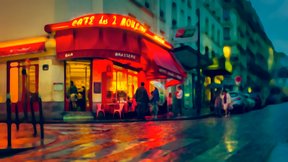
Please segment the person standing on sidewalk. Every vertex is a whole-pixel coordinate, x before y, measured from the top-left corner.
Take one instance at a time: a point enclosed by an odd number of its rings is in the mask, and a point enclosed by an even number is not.
[[[182,105],[183,91],[181,86],[179,86],[177,87],[176,96],[176,109],[178,109],[177,114],[179,113],[180,116],[182,116]]]
[[[166,100],[167,100],[167,117],[170,117],[173,109],[173,101],[172,94],[170,91],[169,93]]]
[[[227,90],[224,89],[221,96],[220,96],[222,100],[222,105],[223,109],[225,112],[225,117],[228,117],[229,114],[228,113],[229,109],[228,111],[228,108],[231,103],[231,97],[229,93],[228,94]]]
[[[222,115],[222,111],[221,113],[222,109],[222,100],[220,96],[221,94],[222,93],[218,91],[216,94],[216,95],[214,103],[214,107],[215,115],[219,117],[223,116]]]
[[[141,82],[141,86],[137,88],[135,95],[135,99],[137,103],[137,115],[138,119],[145,119],[145,114],[147,111],[149,100],[148,94],[144,86],[145,85],[144,82]]]
[[[153,92],[152,97],[153,95],[152,100],[152,109],[154,117],[154,119],[157,119],[158,111],[159,107],[158,109],[159,99],[160,101],[159,92],[158,90],[155,86],[154,92],[153,90],[152,94]]]

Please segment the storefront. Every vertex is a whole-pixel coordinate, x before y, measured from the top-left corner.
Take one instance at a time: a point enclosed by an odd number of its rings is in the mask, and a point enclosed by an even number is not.
[[[0,105],[5,105],[7,93],[11,96],[12,106],[12,112],[14,110],[16,103],[20,112],[28,112],[30,111],[29,107],[30,103],[29,103],[31,95],[39,93],[39,82],[40,74],[42,77],[41,68],[43,58],[53,57],[53,52],[50,50],[46,50],[46,46],[50,43],[46,36],[36,37],[11,41],[1,42],[0,45],[0,71],[1,75],[0,94]],[[2,115],[6,111],[1,111]],[[25,113],[26,118],[28,113]]]
[[[76,86],[79,93],[80,92],[78,100],[82,100],[78,105],[80,110],[89,111],[93,111],[100,104],[106,107],[112,104],[121,102],[122,100],[126,101],[133,98],[134,93],[139,86],[141,82],[145,82],[145,86],[147,90],[151,90],[151,81],[157,81],[165,84],[168,78],[183,81],[186,74],[181,65],[179,65],[171,53],[172,47],[168,42],[153,33],[145,26],[135,19],[130,17],[116,14],[92,14],[79,17],[67,22],[45,25],[45,31],[54,37],[56,41],[56,60],[64,63],[64,83],[63,87],[64,103],[64,111],[71,111],[71,107],[67,93],[69,89],[72,80]],[[61,83],[57,83],[59,88],[61,90]]]

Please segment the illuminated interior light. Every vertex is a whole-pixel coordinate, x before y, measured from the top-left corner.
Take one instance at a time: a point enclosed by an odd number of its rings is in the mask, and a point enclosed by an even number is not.
[[[250,93],[252,92],[252,88],[250,87],[249,86],[247,90],[249,94]]]
[[[230,59],[231,55],[231,47],[229,46],[224,46],[223,48],[223,52],[224,56],[226,59]]]
[[[233,68],[231,62],[229,61],[225,61],[225,69],[230,72],[232,72]]]
[[[186,97],[190,97],[190,93],[185,93],[184,96]]]

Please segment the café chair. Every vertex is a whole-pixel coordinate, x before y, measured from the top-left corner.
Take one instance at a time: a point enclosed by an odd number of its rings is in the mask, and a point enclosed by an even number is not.
[[[119,114],[120,120],[122,116],[122,112],[125,104],[124,103],[120,103],[118,107],[116,108],[118,109],[114,109],[113,116],[114,119],[114,115],[116,114],[117,111]]]
[[[97,106],[96,117],[98,118],[99,113],[102,112],[105,118],[105,112],[103,108],[103,105],[100,103],[95,106]]]

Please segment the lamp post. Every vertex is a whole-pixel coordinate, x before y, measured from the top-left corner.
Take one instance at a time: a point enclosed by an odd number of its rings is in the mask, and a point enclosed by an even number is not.
[[[201,35],[200,28],[200,12],[199,8],[198,9],[197,7],[196,14],[198,18],[197,27],[198,31],[197,42],[197,64],[196,69],[197,73],[196,88],[196,106],[197,114],[200,114],[201,110],[202,94],[201,78],[200,63],[201,59],[200,58],[200,33]]]

